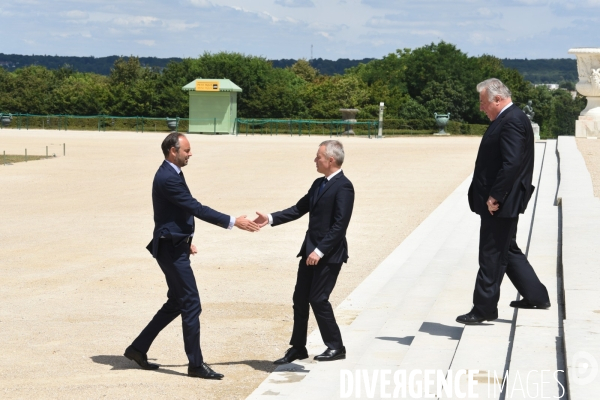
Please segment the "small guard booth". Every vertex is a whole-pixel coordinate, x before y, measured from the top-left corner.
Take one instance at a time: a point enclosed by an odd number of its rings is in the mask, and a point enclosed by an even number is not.
[[[235,134],[235,127],[237,115],[237,93],[243,90],[228,79],[196,79],[183,87],[182,90],[189,92],[189,133],[231,134]]]

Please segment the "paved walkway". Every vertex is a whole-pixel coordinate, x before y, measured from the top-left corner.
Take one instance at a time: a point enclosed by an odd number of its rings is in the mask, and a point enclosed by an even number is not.
[[[456,316],[470,310],[474,282],[478,267],[477,258],[479,218],[469,211],[466,199],[470,178],[466,180],[337,307],[336,312],[348,353],[347,359],[329,363],[315,363],[311,357],[325,350],[318,330],[309,335],[309,359],[278,367],[247,399],[425,398],[476,398],[505,399],[548,398],[593,399],[600,390],[600,379],[596,377],[600,358],[600,298],[599,294],[600,274],[597,264],[599,247],[600,203],[593,195],[590,178],[573,138],[536,143],[535,185],[537,189],[527,211],[520,220],[517,240],[550,293],[552,307],[548,310],[514,310],[507,305],[519,295],[508,279],[503,281],[498,320],[475,326],[465,326],[455,322]]]

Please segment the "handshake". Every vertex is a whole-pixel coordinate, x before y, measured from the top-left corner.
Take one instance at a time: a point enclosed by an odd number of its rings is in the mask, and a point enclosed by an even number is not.
[[[268,224],[269,220],[268,219],[268,215],[260,212],[255,212],[258,216],[252,221],[246,218],[246,214],[236,218],[234,226],[240,229],[245,230],[251,232],[255,232],[259,230],[263,227]]]

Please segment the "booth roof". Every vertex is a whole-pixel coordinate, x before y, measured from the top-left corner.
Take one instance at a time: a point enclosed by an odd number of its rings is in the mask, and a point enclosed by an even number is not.
[[[196,81],[219,81],[219,92],[242,92],[242,89],[234,83],[228,79],[197,79],[182,87],[182,90],[187,91],[195,91],[196,87]]]

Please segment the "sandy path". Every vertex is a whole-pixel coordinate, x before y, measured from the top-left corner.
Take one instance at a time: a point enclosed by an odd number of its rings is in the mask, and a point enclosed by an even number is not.
[[[192,261],[202,298],[202,348],[207,362],[227,377],[220,382],[188,378],[179,320],[171,324],[156,340],[148,355],[163,367],[156,372],[141,371],[121,353],[164,302],[167,288],[161,270],[145,249],[153,227],[150,191],[153,176],[162,159],[159,146],[165,134],[34,131],[0,130],[0,152],[44,154],[46,145],[60,157],[0,168],[0,398],[178,398],[233,399],[246,397],[274,367],[270,362],[286,351],[292,324],[291,300],[297,263],[296,256],[308,223],[306,217],[293,223],[251,234],[237,230],[229,231],[198,221],[195,242],[200,252]],[[378,140],[344,137],[347,159],[342,169],[355,185],[357,197],[348,235],[350,259],[341,274],[331,300],[336,307],[425,217],[471,173],[480,137],[415,137]],[[276,211],[296,203],[317,176],[312,160],[322,137],[236,137],[190,136],[194,156],[185,170],[187,181],[195,197],[208,206],[236,215]],[[67,156],[63,158],[60,143],[67,143]]]
[[[600,198],[600,140],[592,140],[585,138],[577,138],[576,141],[578,147],[584,158],[588,170],[591,176],[594,189],[594,196]]]

